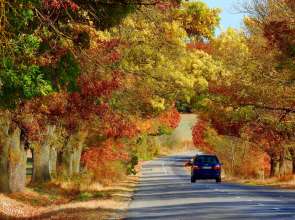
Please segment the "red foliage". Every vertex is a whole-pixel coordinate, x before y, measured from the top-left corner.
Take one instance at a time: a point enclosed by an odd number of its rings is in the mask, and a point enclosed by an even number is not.
[[[112,80],[101,80],[97,79],[93,76],[81,76],[78,81],[78,85],[81,90],[81,95],[85,98],[90,97],[94,97],[109,96],[115,90],[119,88],[120,83],[118,77],[114,76]]]
[[[210,114],[211,123],[212,127],[216,130],[219,135],[224,135],[240,137],[240,129],[244,126],[244,122],[240,121],[236,122],[237,121],[231,121],[228,117],[227,119],[226,113],[225,113],[220,110],[221,111],[216,111]],[[241,97],[239,91],[239,86],[237,85],[233,86],[220,86],[213,83],[209,83],[209,91],[211,94],[228,97],[229,99],[228,101],[232,104],[237,104],[237,105],[245,103],[252,103],[252,99],[249,97]]]
[[[243,123],[241,122],[233,122],[222,119],[219,114],[219,116],[213,117],[211,119],[211,124],[215,130],[216,130],[219,135],[224,135],[231,136],[240,137],[240,129],[243,127]]]
[[[110,97],[114,91],[120,88],[121,84],[121,79],[122,73],[118,70],[114,70],[107,66],[118,61],[122,57],[116,48],[122,43],[117,39],[113,39],[109,41],[98,41],[96,47],[86,50],[87,56],[83,54],[78,58],[81,67],[84,71],[77,80],[77,85],[79,88],[79,92],[67,93],[57,93],[47,96],[37,98],[26,103],[24,109],[22,110],[24,114],[31,114],[35,116],[34,123],[28,123],[24,124],[24,129],[30,137],[36,139],[37,135],[42,136],[42,129],[49,123],[61,123],[66,128],[68,133],[75,132],[81,124],[91,123],[95,119],[101,121],[93,128],[107,137],[117,138],[122,137],[132,137],[137,131],[134,125],[127,120],[111,111],[107,103]],[[49,54],[45,54],[44,57],[47,63],[42,63],[45,65],[56,63],[67,50],[56,45],[52,45],[54,49]],[[44,0],[45,6],[56,9],[64,9],[75,6],[72,1],[52,0]],[[101,73],[97,66],[103,66],[102,71],[111,71],[107,73]]]
[[[117,49],[122,43],[121,40],[115,38],[108,41],[98,41],[97,43],[99,46],[99,48],[98,48],[101,52],[101,57],[99,58],[100,62],[100,63],[109,64],[115,63],[121,59],[122,55]],[[93,49],[95,50],[97,50],[97,48]],[[98,51],[94,52],[96,53]]]
[[[122,136],[129,136],[128,132],[132,133],[129,128],[129,123],[120,121],[115,115],[107,117],[108,114],[111,114],[108,105],[105,103],[99,103],[97,98],[106,98],[110,96],[113,91],[119,88],[119,79],[116,77],[110,80],[100,80],[93,78],[80,77],[78,85],[81,89],[81,92],[67,93],[55,93],[49,96],[41,97],[35,99],[27,102],[23,105],[22,112],[23,115],[34,115],[33,120],[29,122],[27,121],[23,122],[23,126],[28,136],[32,139],[36,140],[38,135],[42,135],[42,130],[46,124],[51,123],[62,122],[69,132],[75,131],[81,122],[85,123],[90,122],[95,117],[97,117],[104,121],[108,121],[113,130],[117,129],[114,135],[108,134],[108,136],[112,136],[119,137],[122,133]],[[117,133],[122,130],[121,134]]]
[[[203,121],[204,120],[199,120],[193,128],[192,132],[193,142],[195,146],[202,150],[206,152],[213,152],[212,147],[204,140],[205,136],[205,134],[207,127],[207,122]]]
[[[61,9],[66,10],[70,8],[73,11],[77,11],[79,7],[78,6],[78,5],[71,0],[43,0],[43,6],[44,4],[45,8],[50,9],[60,10]]]
[[[193,137],[193,141],[194,145],[198,146],[201,145],[205,145],[204,137],[207,123],[201,120],[199,121],[198,121],[196,125],[193,128],[192,133]]]
[[[190,42],[192,43],[187,44],[187,48],[191,50],[201,50],[209,54],[212,54],[212,48],[210,44],[209,43],[199,42]]]
[[[268,40],[270,44],[271,47],[277,46],[283,53],[289,56],[295,56],[294,52],[295,44],[295,28],[291,29],[291,26],[285,21],[273,21],[264,26],[264,35]]]
[[[46,125],[57,123],[65,128],[69,134],[76,131],[82,123],[87,126],[89,124],[94,125],[93,121],[98,121],[96,125],[92,129],[109,138],[133,137],[138,131],[135,125],[123,116],[113,112],[107,104],[113,92],[119,89],[122,85],[121,80],[122,72],[119,70],[114,70],[113,64],[122,58],[118,48],[123,43],[118,39],[114,39],[107,41],[98,40],[96,45],[89,49],[85,49],[85,53],[78,54],[78,58],[82,72],[77,81],[77,85],[80,91],[71,93],[65,92],[56,93],[43,97],[39,97],[26,102],[21,108],[21,112],[24,117],[20,120],[22,124],[21,126],[30,140],[38,140],[42,139],[42,134]],[[43,54],[40,64],[45,66],[55,64],[68,50],[49,41],[52,48],[48,54]],[[55,11],[51,14],[59,13],[58,10],[67,9],[77,10],[77,5],[71,0],[43,0],[44,7]],[[21,120],[33,114],[33,120],[29,122]],[[43,42],[48,42],[44,38]]]
[[[166,1],[158,1],[156,4],[156,8],[157,8],[163,11],[168,10],[172,8],[178,7],[179,6],[179,2],[175,0],[173,0],[168,2]]]
[[[238,82],[233,83],[231,86],[217,85],[213,82],[209,82],[209,93],[216,95],[226,96],[226,97],[230,98],[230,102],[233,104],[235,103],[239,104],[243,104],[256,103],[256,97],[248,95],[246,96],[241,94],[240,92],[241,88],[243,88],[245,87],[241,85],[240,86]]]
[[[80,63],[82,69],[85,69],[86,73],[92,74],[94,74],[90,72],[97,72],[100,70],[97,68],[102,66],[106,67],[115,63],[119,61],[122,57],[122,55],[118,47],[123,45],[123,43],[118,39],[112,39],[108,41],[103,41],[99,40],[95,41],[95,46],[92,47],[86,50],[85,49],[85,53],[81,53],[78,59]]]
[[[30,121],[24,121],[22,124],[22,128],[26,133],[26,137],[28,141],[39,141],[41,140],[40,131],[42,130],[39,123],[38,124],[38,120],[34,119]]]
[[[62,115],[66,114],[66,107],[68,103],[67,101],[68,95],[63,93],[56,93],[49,96],[50,97],[45,97],[41,99],[41,103],[43,103],[43,107],[47,106],[47,108],[43,108],[43,113],[47,113],[48,117],[49,117],[54,120],[55,119]],[[42,109],[42,108],[40,109],[41,111]]]
[[[171,128],[176,128],[178,126],[181,119],[180,113],[178,112],[176,108],[172,108],[172,109],[163,113],[159,116],[159,120],[162,124],[166,125]]]
[[[49,96],[41,97],[25,102],[20,109],[18,119],[19,125],[25,133],[25,135],[28,141],[41,141],[43,137],[43,132],[47,124],[53,124],[60,120],[66,112],[67,100],[67,95],[60,93],[54,93]]]
[[[47,43],[49,43],[49,47],[52,49],[43,54],[42,55],[38,61],[37,59],[38,64],[41,66],[45,66],[54,65],[58,63],[61,58],[62,57],[68,53],[68,49],[60,46],[60,45],[57,44],[57,42],[52,42],[47,39],[43,38],[42,41],[42,42]]]
[[[228,87],[215,85],[214,83],[209,83],[209,93],[211,93],[217,95],[229,96],[233,95],[233,91],[232,88]]]
[[[265,23],[263,28],[264,34],[264,36],[268,39],[270,47],[276,47],[286,55],[290,57],[295,57],[295,30],[294,26],[295,22],[289,17],[287,15],[284,19],[276,20],[271,20]],[[295,4],[294,0],[284,0],[284,1],[291,12],[295,13]]]
[[[99,146],[95,146],[91,147],[84,152],[81,159],[82,163],[89,169],[95,169],[103,164],[107,162],[119,160],[123,161],[127,161],[129,160],[129,156],[124,149],[123,145],[109,140],[103,143]]]
[[[106,113],[110,111],[109,106],[102,100],[106,100],[111,96],[112,92],[119,88],[120,84],[119,77],[115,76],[110,80],[100,80],[93,76],[86,76],[82,75],[78,81],[78,85],[80,89],[80,92],[75,92],[68,95],[67,99],[66,114],[62,115],[66,122],[68,122],[69,128],[71,130],[75,128],[74,124],[78,125],[82,121],[85,123],[92,120],[94,116],[95,117],[99,116],[103,121]]]
[[[256,143],[262,145],[263,149],[268,155],[273,156],[280,154],[283,149],[284,148],[280,147],[281,143],[284,141],[284,135],[277,131],[269,125],[261,123],[257,123],[253,122],[253,123],[249,124],[246,130],[245,131],[252,141]]]
[[[285,2],[288,6],[289,7],[294,11],[295,11],[295,1],[293,0],[284,0]]]
[[[105,112],[101,117],[101,133],[105,136],[109,138],[121,138],[125,137],[130,138],[135,136],[138,132],[138,130],[135,124],[130,122],[129,120],[124,119],[124,116],[122,116],[110,111]]]

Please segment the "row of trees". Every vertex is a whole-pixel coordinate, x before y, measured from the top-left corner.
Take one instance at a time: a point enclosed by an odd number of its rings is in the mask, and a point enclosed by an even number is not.
[[[275,175],[282,169],[285,160],[291,160],[293,165],[292,172],[295,173],[294,136],[295,123],[294,118],[295,88],[294,84],[295,64],[295,30],[294,21],[295,9],[294,1],[266,0],[254,0],[241,6],[240,10],[248,15],[244,20],[244,30],[238,30],[230,29],[206,44],[205,50],[215,59],[221,61],[223,68],[227,73],[224,78],[210,81],[207,95],[199,94],[189,103],[192,109],[200,111],[203,119],[194,127],[194,139],[195,143],[203,145],[205,149],[213,151],[218,148],[212,141],[212,133],[208,127],[214,128],[219,135],[230,136],[239,141],[246,143],[253,149],[248,152],[250,157],[256,158],[255,153],[266,154],[271,177]]]
[[[218,78],[222,70],[219,62],[215,61],[211,55],[201,50],[194,50],[187,46],[187,42],[193,40],[199,42],[209,39],[214,35],[214,29],[219,22],[218,9],[210,9],[201,2],[187,3],[171,0],[164,1],[124,0],[117,1],[107,0],[11,0],[1,0],[0,71],[0,192],[15,192],[24,190],[26,179],[26,150],[33,151],[33,170],[32,183],[40,184],[58,176],[69,179],[86,169],[98,173],[108,168],[109,162],[120,161],[132,172],[130,165],[134,163],[138,145],[144,136],[155,136],[164,134],[176,127],[180,119],[179,113],[175,108],[176,100],[187,100],[196,93],[203,93],[208,90],[208,82]]]

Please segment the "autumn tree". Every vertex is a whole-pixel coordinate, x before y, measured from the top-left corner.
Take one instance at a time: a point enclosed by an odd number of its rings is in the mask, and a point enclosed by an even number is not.
[[[213,80],[209,82],[209,88],[207,96],[200,96],[195,98],[196,102],[194,108],[201,112],[219,134],[232,136],[240,138],[244,138],[243,131],[247,130],[248,138],[259,145],[264,152],[268,154],[270,158],[271,176],[275,175],[274,170],[277,163],[285,158],[285,144],[292,142],[293,116],[294,108],[292,95],[294,92],[294,87],[292,81],[292,76],[294,72],[290,50],[292,47],[292,5],[287,1],[262,1],[258,0],[246,5],[246,11],[249,15],[245,20],[246,31],[242,32],[233,30],[228,30],[210,42],[211,49],[209,53],[216,59],[221,61],[222,66],[227,74],[217,80]],[[256,139],[259,143],[255,142]]]
[[[79,16],[78,9],[84,15],[90,12],[90,8],[77,1],[45,1],[1,1],[1,60],[0,85],[1,107],[3,111],[1,118],[6,126],[1,127],[1,141],[1,170],[5,174],[1,180],[1,191],[18,191],[23,189],[25,182],[25,149],[32,148],[34,156],[34,166],[33,181],[44,181],[49,179],[49,155],[52,137],[56,135],[55,131],[64,130],[67,135],[76,132],[80,133],[81,120],[86,118],[90,121],[91,115],[100,113],[99,106],[95,106],[100,95],[104,95],[106,90],[116,86],[110,77],[106,79],[96,78],[95,86],[92,93],[92,100],[82,98],[90,94],[84,83],[95,78],[80,76],[80,63],[76,60],[75,49],[80,48],[87,48],[90,40],[87,32],[76,31],[72,25],[86,21],[91,25],[91,18]],[[128,2],[128,4],[120,4],[116,6],[121,9],[122,15],[119,19],[114,19],[112,25],[115,25],[115,20],[119,22],[130,10],[127,8],[134,8],[143,2]],[[94,9],[98,13],[105,5],[99,3]],[[75,164],[79,164],[80,152],[74,160]],[[75,172],[79,172],[79,165],[73,165]],[[82,150],[78,141],[78,152]],[[95,28],[105,28],[97,24]],[[76,145],[70,141],[69,146]],[[82,108],[84,103],[88,108]],[[99,105],[103,108],[104,104]]]

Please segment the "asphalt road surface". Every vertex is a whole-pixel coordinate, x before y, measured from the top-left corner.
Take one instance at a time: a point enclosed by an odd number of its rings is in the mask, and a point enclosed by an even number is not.
[[[218,184],[213,181],[198,181],[192,184],[190,182],[190,177],[185,171],[183,167],[185,161],[191,158],[192,152],[181,155],[167,157],[148,162],[143,166],[141,181],[134,196],[129,208],[127,219],[136,219],[140,220],[151,219],[186,219],[209,220],[214,219],[223,220],[258,219],[265,219],[270,220],[274,219],[285,220],[290,219],[295,220],[295,190],[282,190],[266,187],[256,187],[225,183]]]

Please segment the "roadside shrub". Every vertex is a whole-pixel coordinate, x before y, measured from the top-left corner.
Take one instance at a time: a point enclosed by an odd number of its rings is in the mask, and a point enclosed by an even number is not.
[[[136,155],[132,155],[132,157],[127,166],[127,175],[132,175],[130,174],[135,175],[137,174],[135,173],[137,173],[135,168],[136,166],[137,164],[138,166],[138,156]]]
[[[224,170],[227,176],[239,177],[246,178],[258,177],[262,178],[267,171],[265,165],[265,154],[256,146],[250,143],[248,143],[237,138],[226,136],[219,135],[212,129],[207,129],[205,137],[206,141],[210,146],[215,154],[217,154],[223,164]]]
[[[150,136],[146,135],[143,135],[138,138],[135,148],[134,146],[134,154],[141,160],[150,160],[159,155],[159,150],[160,146],[156,139],[157,137]]]
[[[82,158],[82,162],[87,171],[91,173],[93,177],[93,181],[96,181],[104,185],[108,185],[118,180],[123,179],[126,174],[127,174],[128,166],[132,160],[132,157],[130,160],[128,152],[121,143],[114,142],[114,141],[109,140],[102,143],[97,146],[90,147],[83,153]],[[132,171],[132,162],[130,168]],[[135,164],[135,158],[133,162]]]
[[[91,170],[91,171],[93,175],[93,180],[98,182],[104,185],[110,185],[116,182],[123,180],[126,175],[126,168],[125,164],[121,161],[105,161],[105,162],[97,166],[96,168],[92,169]]]

